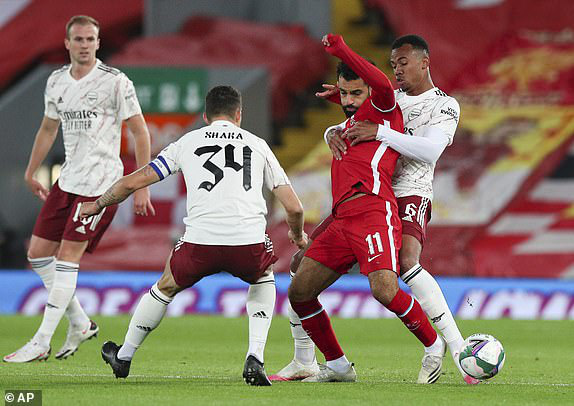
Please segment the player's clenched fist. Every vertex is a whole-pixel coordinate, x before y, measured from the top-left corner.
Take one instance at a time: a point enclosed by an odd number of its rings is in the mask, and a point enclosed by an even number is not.
[[[86,202],[82,203],[80,211],[80,218],[84,219],[94,215],[99,214],[102,209],[102,208],[97,205],[95,201],[93,202]]]
[[[333,53],[338,46],[345,43],[341,35],[329,34],[326,35],[322,37],[322,43],[324,46],[326,51],[330,53]]]
[[[295,238],[295,237],[291,230],[289,230],[288,233],[289,240],[294,244],[298,246],[298,248],[302,249],[306,247],[308,243],[308,237],[306,233],[304,231],[302,234],[299,238]]]

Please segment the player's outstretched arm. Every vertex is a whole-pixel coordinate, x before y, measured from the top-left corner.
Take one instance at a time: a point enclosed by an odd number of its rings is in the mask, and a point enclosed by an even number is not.
[[[308,242],[308,238],[306,234],[303,230],[304,222],[304,212],[303,207],[298,197],[294,191],[291,185],[287,184],[288,185],[280,185],[273,189],[274,194],[286,210],[287,214],[286,221],[289,227],[289,239],[300,248],[304,248]]]
[[[345,63],[372,88],[372,98],[373,102],[379,109],[386,110],[392,110],[395,106],[395,99],[394,90],[392,84],[388,78],[382,71],[353,51],[344,41],[341,35],[337,35],[329,34],[324,36],[322,41],[326,51],[332,55],[337,57]]]
[[[38,129],[25,173],[24,177],[27,184],[34,194],[42,200],[46,200],[49,191],[40,183],[33,178],[35,173],[42,163],[50,150],[56,138],[59,125],[59,120],[55,120],[48,117],[44,116],[39,129]]]
[[[150,160],[150,136],[144,119],[142,114],[136,114],[125,121],[130,131],[134,138],[135,146],[135,155],[137,168],[143,168]],[[148,216],[148,210],[151,215],[155,215],[155,210],[151,202],[149,189],[143,188],[135,192],[134,197],[134,213],[138,215]]]
[[[149,164],[129,175],[123,177],[116,182],[101,196],[95,201],[81,204],[80,218],[85,218],[100,213],[103,208],[122,202],[130,195],[136,191],[148,186],[159,181],[160,177],[154,169]]]
[[[442,153],[449,144],[449,136],[440,128],[434,127],[430,127],[426,129],[422,136],[408,136],[385,126],[379,125],[379,127],[376,138],[402,155],[415,160],[427,163],[432,163],[436,162]]]

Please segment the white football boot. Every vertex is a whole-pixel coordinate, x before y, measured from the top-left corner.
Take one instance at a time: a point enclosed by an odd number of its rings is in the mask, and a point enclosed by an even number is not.
[[[312,364],[306,365],[295,359],[293,359],[289,364],[274,375],[269,376],[270,381],[293,381],[302,380],[306,378],[320,373],[319,366],[315,359]]]
[[[56,353],[55,358],[60,360],[65,359],[74,354],[82,343],[92,338],[97,337],[98,331],[99,333],[99,328],[96,323],[90,320],[89,326],[83,329],[72,329],[71,325],[68,329],[67,334],[65,342],[58,352]]]
[[[319,373],[304,379],[302,382],[356,382],[357,378],[356,372],[354,368],[354,364],[351,363],[346,371],[342,373],[337,372],[323,364],[319,364]]]
[[[417,383],[422,384],[431,384],[436,382],[441,376],[443,359],[445,355],[447,350],[447,346],[446,342],[442,336],[438,335],[439,339],[442,341],[443,347],[443,351],[439,354],[425,353],[422,359],[422,364],[421,369],[419,373]]]
[[[2,358],[4,362],[15,363],[24,363],[28,362],[37,361],[47,360],[50,355],[51,349],[49,345],[45,346],[42,345],[37,341],[33,339],[16,351]]]

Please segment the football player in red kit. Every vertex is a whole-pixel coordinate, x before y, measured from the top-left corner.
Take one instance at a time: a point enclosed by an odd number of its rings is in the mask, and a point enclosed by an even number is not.
[[[299,317],[303,328],[325,356],[326,365],[321,365],[318,372],[303,380],[307,382],[356,381],[356,374],[353,366],[346,358],[336,338],[328,316],[318,300],[318,295],[358,262],[362,273],[368,277],[373,296],[388,309],[396,314],[422,343],[425,347],[444,352],[445,344],[433,329],[417,301],[398,287],[398,253],[401,242],[401,223],[397,213],[397,204],[391,185],[391,179],[399,154],[382,143],[373,142],[348,145],[347,153],[340,160],[334,159],[331,167],[333,207],[332,211],[334,220],[320,236],[309,247],[291,284],[288,295],[292,308]],[[351,129],[357,121],[368,120],[401,132],[403,128],[402,114],[396,102],[391,82],[379,69],[355,53],[346,45],[341,36],[329,34],[322,39],[327,52],[341,59],[344,64],[338,67],[338,87],[340,91],[341,103],[348,118],[345,123],[345,130]]]

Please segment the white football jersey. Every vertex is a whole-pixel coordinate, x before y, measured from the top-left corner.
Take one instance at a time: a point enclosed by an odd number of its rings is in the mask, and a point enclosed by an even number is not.
[[[429,126],[437,127],[443,130],[449,137],[449,146],[453,141],[454,135],[459,121],[460,109],[458,102],[454,99],[435,87],[417,96],[410,96],[400,90],[395,90],[396,100],[402,110],[405,128],[404,133],[411,136],[421,136]],[[414,195],[424,197],[432,200],[433,194],[432,184],[434,173],[435,163],[430,164],[412,159],[401,155],[398,160],[392,180],[393,189],[397,198]]]
[[[183,173],[187,191],[187,215],[184,219],[186,230],[183,240],[191,243],[207,245],[245,245],[265,242],[265,236],[267,207],[263,194],[263,186],[270,191],[281,185],[290,184],[288,177],[270,148],[264,140],[228,121],[218,120],[207,126],[187,133],[177,141],[167,146],[150,165],[162,179],[178,171]]]
[[[121,71],[110,67],[97,60],[96,65],[87,75],[77,81],[70,74],[71,65],[67,65],[53,72],[48,79],[45,92],[45,117],[61,121],[65,154],[65,160],[58,183],[61,189],[67,192],[85,196],[99,196],[123,175],[123,166],[120,158],[121,128],[123,121],[141,112],[133,84]]]

